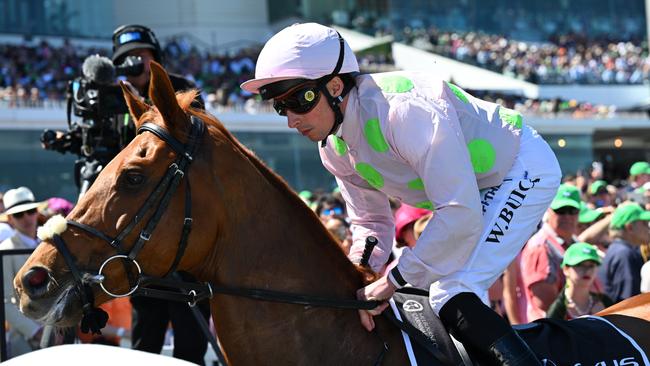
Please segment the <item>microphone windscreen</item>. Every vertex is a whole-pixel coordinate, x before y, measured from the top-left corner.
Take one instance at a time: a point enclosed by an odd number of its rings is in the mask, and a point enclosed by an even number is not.
[[[111,60],[107,57],[96,55],[91,55],[84,60],[82,67],[82,74],[88,79],[100,85],[105,85],[113,83],[115,79],[115,68]]]

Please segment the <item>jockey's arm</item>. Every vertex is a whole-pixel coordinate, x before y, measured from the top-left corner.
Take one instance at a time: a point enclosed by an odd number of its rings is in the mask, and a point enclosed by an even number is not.
[[[442,277],[455,272],[462,268],[478,243],[483,226],[479,190],[460,124],[453,109],[438,105],[427,106],[406,104],[395,111],[402,115],[402,123],[393,127],[395,149],[414,169],[423,181],[426,195],[433,205],[435,213],[418,240],[414,248],[404,248],[397,267],[399,272],[405,281],[416,287],[425,288]]]
[[[388,199],[384,193],[368,187],[363,187],[361,180],[356,184],[349,179],[336,177],[337,184],[346,203],[346,209],[351,222],[351,229],[353,241],[348,257],[354,263],[359,263],[365,248],[365,241],[368,236],[375,236],[378,240],[378,244],[374,249],[370,258],[369,263],[373,271],[380,273],[387,261],[391,252],[395,229],[394,222]]]

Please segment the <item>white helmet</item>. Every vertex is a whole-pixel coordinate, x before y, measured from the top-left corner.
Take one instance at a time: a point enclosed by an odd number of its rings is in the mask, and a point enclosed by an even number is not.
[[[260,54],[256,64],[255,78],[242,83],[241,88],[252,93],[260,93],[260,87],[277,81],[295,79],[318,79],[326,76],[346,73],[359,72],[359,67],[355,56],[348,44],[342,38],[336,30],[316,23],[305,23],[301,24],[295,24],[284,29],[267,41]],[[340,61],[340,69],[335,70]]]

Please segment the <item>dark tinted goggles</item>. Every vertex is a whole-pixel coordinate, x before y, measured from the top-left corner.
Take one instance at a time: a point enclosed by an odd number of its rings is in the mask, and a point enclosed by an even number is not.
[[[286,116],[288,110],[296,114],[305,114],[312,110],[318,103],[320,98],[320,86],[315,83],[309,83],[307,84],[303,84],[289,90],[283,94],[274,98],[273,107],[279,115]]]

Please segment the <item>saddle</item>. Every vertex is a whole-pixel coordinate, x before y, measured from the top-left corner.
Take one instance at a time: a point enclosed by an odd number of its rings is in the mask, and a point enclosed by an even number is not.
[[[647,356],[635,341],[621,330],[602,317],[590,316],[568,321],[549,319],[541,319],[529,324],[519,325],[513,327],[535,353],[545,366],[631,366],[650,365]],[[402,334],[411,365],[470,365],[479,366],[485,364],[460,342],[452,337],[430,307],[428,300],[428,291],[407,287],[398,290],[390,301],[390,309],[385,310],[384,315],[402,330]]]

